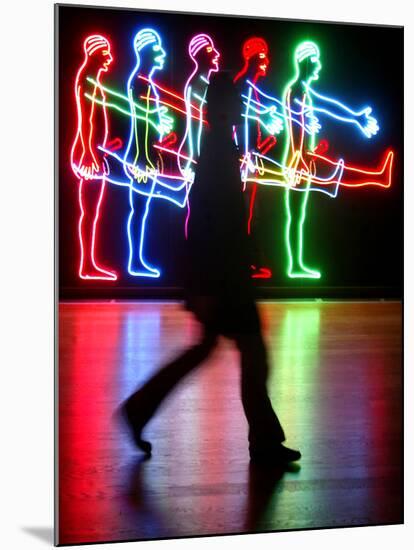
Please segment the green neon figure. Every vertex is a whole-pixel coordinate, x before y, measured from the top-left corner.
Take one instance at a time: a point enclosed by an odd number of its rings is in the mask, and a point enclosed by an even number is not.
[[[372,115],[372,109],[368,106],[358,110],[354,110],[333,98],[319,94],[312,87],[312,82],[318,80],[321,68],[319,47],[313,42],[304,40],[295,50],[294,59],[295,76],[286,86],[283,96],[283,102],[286,128],[287,128],[283,158],[283,170],[286,187],[285,200],[287,219],[285,239],[288,255],[288,276],[292,278],[304,278],[319,279],[321,275],[319,271],[306,266],[303,258],[304,240],[303,230],[306,217],[306,212],[312,181],[320,178],[317,157],[336,167],[329,178],[324,178],[325,185],[330,182],[339,184],[345,169],[347,176],[343,184],[348,186],[373,184],[385,187],[389,186],[392,166],[392,151],[388,152],[382,169],[378,171],[364,171],[345,165],[343,159],[333,162],[316,154],[316,134],[321,126],[315,113],[320,113],[358,129],[365,138],[369,139],[379,131],[377,120]],[[386,174],[389,184],[385,184],[380,181],[361,181],[360,176],[364,173],[372,177]],[[311,122],[311,131],[305,131],[306,116]],[[293,124],[293,113],[299,120],[299,125]]]
[[[285,198],[285,203],[287,219],[285,237],[288,256],[288,277],[293,278],[306,278],[319,279],[321,275],[319,271],[308,267],[303,261],[303,228],[306,217],[306,210],[314,167],[310,166],[304,171],[302,167],[303,161],[302,151],[314,151],[316,143],[315,133],[305,133],[302,126],[292,124],[290,114],[297,109],[295,100],[299,100],[303,110],[303,115],[312,111],[312,99],[308,91],[308,87],[311,81],[317,80],[321,66],[319,59],[319,50],[313,42],[304,42],[297,47],[294,58],[295,76],[287,85],[283,94],[283,101],[287,131],[286,132],[285,145],[283,157],[284,175],[286,183]],[[307,178],[303,178],[304,172],[308,174]],[[292,189],[298,185],[298,189]]]

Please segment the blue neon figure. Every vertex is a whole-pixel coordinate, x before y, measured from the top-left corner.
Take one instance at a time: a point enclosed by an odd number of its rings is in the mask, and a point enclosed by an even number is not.
[[[141,29],[136,35],[133,44],[137,59],[136,64],[128,79],[127,90],[131,114],[130,125],[130,133],[123,161],[125,172],[130,181],[129,200],[131,208],[127,226],[129,249],[128,272],[134,276],[158,278],[162,272],[148,261],[145,251],[148,218],[152,200],[156,198],[169,200],[182,208],[185,204],[186,186],[180,179],[163,181],[161,158],[152,146],[153,143],[161,140],[163,136],[169,133],[172,127],[172,118],[168,116],[166,108],[160,105],[158,93],[152,79],[155,72],[163,69],[166,53],[162,46],[161,38],[154,29]],[[136,116],[137,104],[144,108],[145,116],[144,120]]]

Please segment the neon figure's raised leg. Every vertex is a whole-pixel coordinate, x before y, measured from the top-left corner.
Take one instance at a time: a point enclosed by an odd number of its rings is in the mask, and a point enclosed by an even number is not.
[[[344,163],[344,165],[340,180],[338,182],[340,186],[347,187],[352,187],[375,186],[387,188],[391,186],[392,180],[392,174],[394,155],[394,151],[388,150],[384,156],[384,160],[380,163],[380,167],[375,170],[371,170],[357,167]],[[337,164],[338,161],[325,156],[314,153],[308,153],[308,157],[313,158],[319,167],[323,165],[327,166]]]
[[[99,226],[100,209],[105,190],[105,179],[85,182],[82,178],[79,183],[79,202],[81,214],[79,219],[78,228],[80,247],[80,254],[79,277],[83,279],[106,280],[117,280],[117,273],[98,264],[95,257],[96,253],[98,225]]]
[[[292,278],[320,278],[320,272],[307,267],[303,260],[303,251],[304,245],[303,230],[306,217],[306,209],[310,189],[316,185],[323,185],[335,183],[339,186],[350,187],[376,186],[387,188],[391,186],[394,154],[392,151],[387,151],[383,161],[378,169],[372,170],[359,168],[345,164],[343,160],[333,160],[328,157],[314,153],[307,153],[308,164],[313,167],[312,174],[298,173],[297,166],[293,178],[297,178],[297,189],[290,183],[285,192],[285,200],[287,216],[286,235],[286,242],[288,257],[288,276]],[[316,174],[326,167],[333,167],[334,171],[328,179],[320,180]],[[301,183],[306,179],[305,189]]]
[[[145,243],[147,220],[149,214],[152,197],[152,195],[147,197],[136,193],[131,185],[129,193],[130,208],[131,208],[127,226],[129,249],[128,272],[134,276],[156,278],[160,277],[160,271],[156,268],[150,265],[145,256]],[[155,182],[148,183],[145,185],[152,185],[152,192]]]

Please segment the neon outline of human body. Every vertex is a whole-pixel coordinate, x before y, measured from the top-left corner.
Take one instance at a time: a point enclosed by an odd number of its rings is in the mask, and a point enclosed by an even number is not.
[[[304,41],[295,49],[294,60],[295,76],[286,86],[283,94],[287,131],[282,165],[285,183],[285,204],[287,220],[285,238],[288,256],[288,277],[293,278],[320,278],[320,272],[306,266],[303,260],[303,228],[306,217],[306,209],[312,182],[316,182],[322,185],[335,185],[335,191],[332,196],[336,196],[339,184],[354,187],[366,185],[377,185],[388,188],[391,183],[391,175],[393,154],[390,150],[381,169],[377,171],[362,170],[345,164],[343,159],[333,160],[318,154],[316,144],[317,125],[314,132],[306,133],[304,123],[306,115],[318,121],[314,113],[319,112],[343,122],[356,125],[365,137],[369,138],[377,133],[379,129],[370,107],[355,111],[336,100],[316,93],[310,84],[318,79],[321,68],[319,48],[314,42]],[[331,165],[332,172],[328,178],[318,177],[318,167]],[[292,125],[292,111],[298,116],[302,117],[302,125]],[[292,195],[293,191],[302,191],[301,193]],[[369,175],[364,180],[362,174]],[[295,216],[291,213],[296,207]]]
[[[245,108],[243,115],[244,120],[242,138],[237,140],[242,145],[243,157],[241,168],[242,179],[245,192],[247,189],[246,182],[249,172],[254,173],[258,170],[251,161],[252,151],[266,153],[277,143],[274,134],[279,133],[283,127],[283,116],[277,113],[277,109],[274,102],[261,103],[261,92],[256,85],[259,78],[266,77],[269,64],[268,46],[265,40],[259,37],[251,37],[244,42],[242,49],[242,54],[244,62],[243,68],[237,73],[233,80],[236,84],[242,80],[243,84],[242,97]],[[247,233],[251,235],[252,221],[257,190],[257,183],[253,183],[248,189],[249,201],[247,224]],[[272,274],[270,269],[265,267],[252,265],[252,278],[270,278]],[[267,135],[263,139],[262,126]],[[263,121],[265,115],[267,123]]]
[[[77,73],[74,89],[77,113],[77,129],[70,156],[72,170],[79,181],[79,203],[81,212],[78,224],[78,231],[80,246],[80,259],[78,275],[81,279],[104,280],[117,280],[116,272],[100,266],[96,260],[97,237],[101,206],[105,194],[107,169],[104,153],[99,148],[100,144],[106,145],[108,134],[108,121],[105,104],[105,95],[101,82],[101,73],[106,72],[112,60],[110,44],[107,38],[101,35],[97,34],[88,36],[84,41],[83,47],[85,58]],[[85,90],[90,90],[93,97],[100,96],[101,104],[98,108],[96,102],[85,102]],[[95,75],[95,84],[91,85],[86,79],[91,73]]]
[[[127,85],[127,91],[130,104],[131,116],[130,134],[124,158],[125,171],[131,182],[130,191],[130,214],[128,219],[127,228],[129,249],[128,270],[131,275],[156,278],[160,277],[160,271],[149,263],[145,257],[144,250],[148,216],[152,198],[163,198],[166,187],[161,184],[161,191],[155,156],[149,135],[151,130],[155,141],[159,141],[171,130],[171,119],[166,113],[165,108],[160,107],[159,96],[152,79],[154,72],[163,68],[166,55],[159,35],[154,29],[141,29],[134,38],[134,48],[137,59],[136,65],[130,75]],[[182,199],[175,204],[185,206],[186,183],[180,178],[175,180],[178,184],[169,186],[170,190],[173,194],[177,193]],[[143,122],[140,117],[136,117],[136,105],[142,102],[142,96],[145,100],[144,109],[148,114]],[[152,109],[153,103],[159,119],[156,131],[148,116]],[[137,186],[134,180],[138,180],[138,185],[149,186],[149,190],[145,189],[145,198],[135,191]],[[143,151],[145,156],[143,160]]]
[[[186,127],[184,135],[178,150],[178,164],[180,171],[184,178],[191,180],[191,175],[194,171],[194,162],[199,158],[203,125],[205,124],[204,115],[206,100],[205,99],[212,72],[217,72],[219,68],[218,63],[220,53],[216,50],[212,39],[209,35],[203,34],[198,34],[191,39],[188,49],[188,53],[194,64],[194,68],[186,82],[184,89],[184,96],[186,108]],[[185,222],[185,234],[187,238],[188,225],[190,213],[190,208],[189,195],[191,184],[187,186],[187,214]],[[193,113],[195,109],[198,116],[195,118]]]

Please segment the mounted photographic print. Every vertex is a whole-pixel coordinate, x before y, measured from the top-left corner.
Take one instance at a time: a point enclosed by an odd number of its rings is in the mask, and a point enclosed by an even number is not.
[[[403,523],[402,360],[403,228],[403,27],[396,27],[85,6],[57,5],[55,9],[57,282],[58,294],[58,347],[56,373],[56,544],[63,545]]]

